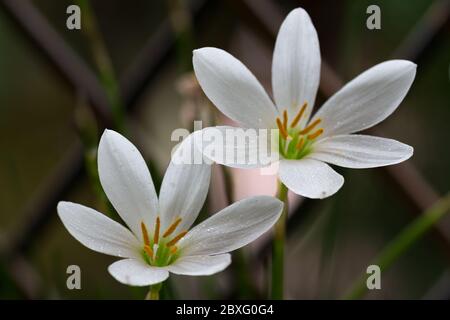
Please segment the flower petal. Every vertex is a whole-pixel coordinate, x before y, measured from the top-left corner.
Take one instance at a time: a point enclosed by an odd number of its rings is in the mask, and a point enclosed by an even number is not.
[[[395,140],[378,137],[363,135],[341,135],[327,138],[317,142],[314,146],[314,150],[310,157],[314,159],[349,168],[370,168],[396,164],[406,160],[412,156],[414,150],[411,146],[404,144]]]
[[[275,136],[269,129],[256,129],[250,128],[246,129],[228,126],[218,126],[202,129],[199,133],[197,130],[195,141],[198,149],[202,150],[205,157],[220,164],[236,168],[259,168],[270,165],[272,163],[279,160],[278,147],[277,143],[278,139],[278,135]],[[272,139],[275,143],[270,143]],[[273,129],[274,133],[277,130]]]
[[[184,164],[188,165],[193,164],[206,164],[211,165],[212,161],[204,156],[201,149],[198,146],[196,142],[202,140],[202,130],[198,130],[191,133],[187,136],[179,143],[173,148],[171,156],[171,162],[175,164]]]
[[[271,128],[276,126],[275,121],[277,114],[273,103],[264,89],[253,74],[237,59],[225,51],[217,48],[206,47],[194,51],[193,58],[193,65],[196,76],[202,88],[206,95],[220,111],[233,120],[237,121],[245,127],[262,128]]]
[[[228,252],[242,247],[256,239],[273,226],[280,216],[283,207],[283,203],[275,198],[267,196],[258,196],[242,200],[227,207],[198,225],[191,230],[187,234],[179,243],[180,250],[184,256],[209,255],[220,254]]]
[[[344,180],[344,178],[325,163],[312,159],[306,158],[301,160],[284,160],[280,161],[279,177],[282,182],[291,190],[295,193],[305,197],[314,199],[319,198],[321,199],[332,195],[342,187]]]
[[[211,166],[207,164],[177,164],[171,161],[166,172],[161,186],[159,203],[161,218],[161,223],[163,230],[169,227],[177,218],[182,218],[181,222],[177,227],[175,232],[181,230],[187,230],[196,219],[202,207],[207,196],[210,182],[211,170]]]
[[[272,67],[272,83],[274,96],[277,107],[280,112],[284,109],[288,110],[290,117],[294,117],[297,113],[305,101],[309,104],[302,120],[307,121],[315,101],[320,79],[320,68],[321,62],[319,42],[316,30],[307,12],[301,8],[297,8],[289,13],[280,28],[277,38],[274,51]]]
[[[105,130],[101,138],[98,150],[98,163],[99,177],[103,188],[108,198],[121,217],[133,232],[137,236],[142,240],[140,225],[143,221],[151,230],[154,223],[158,209],[158,200],[151,176],[144,159],[135,146],[128,140],[118,133],[111,130]]]
[[[130,231],[120,224],[95,210],[75,203],[67,202],[59,202],[57,208],[58,214],[64,225],[71,235],[85,246],[92,250],[102,253],[114,256],[131,258],[139,256],[138,252],[140,244],[134,235]]]
[[[208,255],[196,256],[189,256],[181,257],[175,261],[175,263],[166,267],[167,270],[171,272],[176,274],[196,276],[203,275],[211,275],[223,271],[231,262],[231,254],[221,254],[212,256]]]
[[[146,286],[156,284],[161,282],[167,279],[169,275],[168,271],[162,268],[156,267],[151,266],[146,264],[142,261],[134,259],[126,259],[115,262],[108,267],[108,270],[113,277],[118,281],[124,284],[134,286]]]
[[[318,118],[322,119],[321,127],[325,130],[321,138],[328,136],[353,133],[366,129],[375,125],[387,118],[398,106],[406,95],[414,79],[416,71],[416,65],[410,61],[402,60],[391,60],[379,64],[367,70],[351,81],[330,98],[315,115],[313,121]]]

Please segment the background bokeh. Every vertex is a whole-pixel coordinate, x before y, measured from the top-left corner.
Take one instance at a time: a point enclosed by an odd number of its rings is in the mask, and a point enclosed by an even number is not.
[[[450,1],[436,0],[335,1],[255,0],[232,1],[195,0],[146,1],[90,0],[92,17],[82,12],[82,30],[67,30],[66,25],[66,7],[72,3],[86,5],[87,1],[49,0],[22,1],[0,0],[0,298],[87,299],[142,299],[146,288],[130,288],[116,282],[105,269],[116,259],[87,250],[66,232],[56,214],[56,201],[68,200],[106,210],[107,206],[95,180],[95,144],[104,127],[121,129],[142,151],[156,180],[164,173],[173,145],[169,137],[174,128],[190,127],[193,119],[206,119],[207,123],[229,121],[212,109],[190,76],[192,48],[214,45],[228,50],[246,64],[270,92],[270,67],[275,35],[282,20],[291,9],[301,5],[308,11],[318,31],[325,68],[318,105],[341,85],[372,65],[393,58],[411,59],[418,64],[416,79],[408,95],[395,113],[375,128],[380,135],[393,138],[413,146],[416,152],[409,162],[391,169],[337,170],[345,176],[346,184],[336,195],[321,201],[304,200],[293,196],[286,264],[286,297],[292,299],[341,298],[380,250],[439,197],[447,193],[450,186],[449,122],[450,118]],[[450,298],[450,223],[446,217],[382,274],[382,290],[372,291],[365,297],[375,299]],[[245,249],[246,263],[240,254],[228,270],[212,277],[171,277],[166,296],[176,298],[236,298],[265,296],[264,270],[267,266],[266,237]],[[231,174],[235,200],[253,194],[274,193],[274,179],[235,169]],[[226,205],[225,173],[216,167],[205,216]],[[68,290],[66,268],[72,264],[80,265],[82,272],[82,290]],[[368,30],[366,9],[372,3],[381,7],[381,30]],[[253,279],[237,278],[238,270],[248,270]],[[246,280],[255,283],[251,289],[242,288]],[[93,86],[85,72],[95,75]],[[87,26],[90,20],[96,22],[93,29]]]

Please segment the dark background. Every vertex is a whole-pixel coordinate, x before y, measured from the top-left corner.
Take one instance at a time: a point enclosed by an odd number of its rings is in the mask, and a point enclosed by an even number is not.
[[[450,173],[449,123],[450,117],[450,56],[449,1],[436,0],[336,1],[253,0],[241,1],[145,1],[91,0],[100,38],[94,41],[84,29],[86,21],[82,12],[82,30],[67,30],[66,25],[66,9],[73,1],[27,0],[0,0],[0,298],[88,299],[129,298],[142,299],[146,289],[126,287],[115,281],[105,269],[115,259],[86,249],[68,234],[55,214],[58,200],[70,200],[101,209],[106,206],[95,182],[95,144],[104,127],[119,129],[136,144],[148,161],[156,180],[164,172],[173,144],[169,137],[173,129],[189,125],[189,118],[182,110],[191,100],[176,87],[182,77],[191,70],[191,49],[204,46],[216,46],[228,50],[245,63],[270,91],[271,58],[275,36],[280,23],[291,9],[301,5],[309,12],[318,32],[323,60],[321,88],[318,105],[345,82],[371,66],[392,58],[410,59],[418,64],[416,79],[408,95],[395,113],[375,129],[379,135],[396,139],[415,147],[414,156],[404,165],[393,166],[389,169],[339,170],[346,178],[345,186],[334,196],[322,201],[298,201],[292,208],[286,266],[286,298],[341,298],[384,246],[409,223],[449,189]],[[447,219],[441,222],[382,274],[382,290],[370,292],[366,297],[373,299],[450,298],[450,227]],[[231,268],[213,277],[171,277],[171,298],[235,298],[260,296],[243,290],[233,274],[239,267],[236,258]],[[257,244],[246,249],[250,271],[255,273],[256,290],[263,294],[265,290],[261,270],[268,260]],[[82,272],[82,291],[66,289],[66,267],[72,264],[80,265]],[[366,9],[372,3],[381,7],[381,30],[368,30]],[[95,51],[96,41],[103,42],[106,54],[106,68],[97,62],[103,51]],[[212,194],[208,208],[225,206]],[[241,173],[236,171],[233,176],[239,185]],[[241,197],[236,186],[235,198]],[[126,116],[113,111],[119,108]]]

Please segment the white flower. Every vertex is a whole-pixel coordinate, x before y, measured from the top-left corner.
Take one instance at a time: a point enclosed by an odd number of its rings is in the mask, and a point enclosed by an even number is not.
[[[411,157],[414,148],[397,141],[378,137],[351,134],[373,126],[384,120],[396,109],[407,93],[415,77],[416,67],[414,63],[403,60],[392,60],[381,63],[364,72],[346,85],[328,100],[312,118],[310,117],[319,85],[321,59],[317,33],[306,11],[299,8],[292,11],[282,24],[275,45],[272,67],[272,85],[275,105],[252,73],[238,60],[223,50],[215,48],[202,48],[194,51],[193,62],[195,73],[201,86],[208,97],[222,112],[245,128],[280,129],[280,139],[276,150],[279,154],[279,179],[290,189],[296,193],[311,198],[323,198],[334,194],[343,184],[344,178],[332,169],[327,163],[350,168],[371,168],[399,163]],[[238,145],[232,140],[233,146],[225,145],[225,150],[256,152],[254,148],[245,141]],[[204,154],[213,160],[226,165],[228,164],[213,154]],[[204,132],[214,129],[224,131],[231,127],[204,128]]]
[[[233,204],[188,231],[196,218],[206,198],[209,186],[211,168],[207,165],[180,165],[171,163],[166,172],[158,199],[149,171],[143,158],[134,145],[121,135],[111,130],[106,130],[101,139],[98,151],[98,166],[100,181],[107,196],[129,229],[93,209],[78,204],[67,202],[60,202],[57,208],[59,216],[70,234],[87,247],[95,251],[114,256],[125,258],[110,265],[108,269],[112,276],[124,284],[139,286],[151,285],[164,281],[170,273],[192,275],[208,275],[222,271],[231,261],[229,252],[247,244],[272,227],[279,217],[283,206],[279,200],[267,196],[249,198]]]

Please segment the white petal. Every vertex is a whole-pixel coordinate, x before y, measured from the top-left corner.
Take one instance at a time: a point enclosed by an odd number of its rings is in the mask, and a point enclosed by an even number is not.
[[[103,188],[108,198],[123,220],[138,237],[142,239],[140,226],[141,222],[146,223],[147,227],[152,229],[158,210],[158,200],[151,176],[144,159],[135,146],[128,140],[118,133],[111,130],[105,130],[101,138],[98,150],[98,163],[99,177]]]
[[[325,163],[312,159],[306,158],[301,160],[284,160],[280,161],[279,177],[282,182],[291,190],[295,193],[305,197],[314,199],[319,198],[321,199],[332,195],[340,189],[344,182],[344,178]]]
[[[175,263],[166,267],[167,270],[171,272],[176,274],[196,276],[203,275],[211,275],[223,271],[231,262],[231,254],[222,254],[211,256],[207,255],[199,256],[189,256],[181,257],[175,261]]]
[[[250,128],[246,129],[227,126],[208,127],[196,133],[195,143],[198,149],[203,150],[204,156],[213,161],[223,165],[238,168],[258,168],[270,165],[272,163],[279,160],[278,148],[277,143],[278,139],[273,139],[274,143],[269,142],[273,137],[271,130]]]
[[[214,162],[202,155],[202,150],[197,147],[196,141],[201,139],[202,130],[198,130],[191,133],[186,137],[184,138],[182,142],[176,145],[173,150],[171,156],[171,162],[175,164],[208,164],[210,165]]]
[[[211,255],[225,253],[242,247],[256,239],[273,226],[280,216],[283,207],[283,203],[275,198],[267,196],[258,196],[239,201],[227,207],[198,225],[191,230],[187,234],[179,243],[180,250],[184,256],[199,255]]]
[[[350,168],[370,168],[396,164],[406,160],[412,156],[414,150],[411,146],[404,144],[395,140],[378,137],[363,135],[340,135],[326,138],[314,144],[314,150],[310,157],[319,160],[340,166]]]
[[[321,138],[328,136],[352,133],[366,129],[375,125],[387,118],[398,106],[406,95],[414,79],[416,71],[416,64],[405,60],[391,60],[379,64],[371,68],[364,72],[347,84],[327,101],[312,119],[322,118],[321,127],[325,130]]]
[[[240,123],[245,127],[262,128],[271,128],[276,126],[275,120],[277,115],[276,110],[271,100],[262,86],[251,72],[237,59],[222,49],[206,47],[194,51],[193,58],[193,65],[196,76],[202,88],[206,95],[220,111],[230,118]]]
[[[71,235],[85,246],[92,250],[113,256],[130,258],[139,256],[138,252],[140,244],[134,235],[130,231],[120,224],[95,210],[75,203],[67,202],[59,202],[57,208],[58,214],[64,225]]]
[[[316,30],[307,12],[301,8],[297,8],[289,13],[280,28],[277,38],[274,51],[272,69],[272,83],[274,96],[277,107],[280,111],[287,109],[291,118],[295,116],[304,102],[308,102],[308,108],[305,114],[309,116],[315,101],[320,79],[320,68],[321,62],[319,42]],[[303,117],[305,122],[308,117]]]
[[[208,193],[211,173],[211,166],[207,164],[178,164],[170,162],[161,186],[159,203],[161,218],[161,222],[163,230],[169,227],[178,217],[182,219],[176,230],[177,231],[188,229],[196,219],[203,205]]]
[[[115,262],[108,267],[108,270],[113,277],[118,281],[124,284],[134,286],[146,286],[156,284],[161,282],[167,279],[169,275],[168,271],[162,268],[149,266],[142,261],[134,259],[125,259]]]

